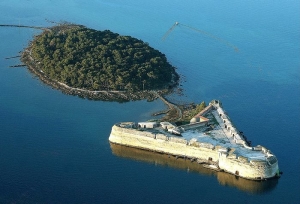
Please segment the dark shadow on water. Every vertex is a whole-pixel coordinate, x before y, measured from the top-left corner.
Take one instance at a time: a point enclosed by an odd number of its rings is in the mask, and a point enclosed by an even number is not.
[[[200,173],[201,175],[216,176],[216,177],[221,185],[233,187],[251,194],[263,194],[272,191],[276,186],[278,182],[278,179],[272,179],[265,181],[254,181],[236,177],[236,176],[223,172],[218,172],[205,168],[200,164],[196,162],[192,162],[187,159],[176,158],[172,156],[134,148],[124,146],[110,143],[110,146],[114,155],[125,158],[140,161],[151,163],[155,165],[160,165],[183,170],[191,172]]]

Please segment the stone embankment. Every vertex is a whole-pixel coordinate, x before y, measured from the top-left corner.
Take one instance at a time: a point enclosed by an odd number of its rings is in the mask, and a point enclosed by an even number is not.
[[[11,65],[8,67],[12,68],[25,67],[27,65],[23,64],[18,64],[16,65]]]
[[[19,55],[17,56],[7,57],[3,59],[9,59],[20,58],[22,56]]]
[[[0,24],[0,27],[15,27],[24,28],[28,28],[42,30],[47,30],[49,29],[45,27],[33,26],[22,25],[8,24]]]

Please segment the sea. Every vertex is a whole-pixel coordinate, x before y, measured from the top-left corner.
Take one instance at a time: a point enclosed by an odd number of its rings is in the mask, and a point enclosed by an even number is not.
[[[84,25],[97,30],[110,30],[121,35],[128,35],[142,40],[163,53],[181,76],[180,87],[183,93],[168,96],[170,100],[177,103],[199,103],[204,101],[208,104],[212,100],[219,99],[237,129],[244,133],[254,146],[262,145],[269,149],[277,156],[282,174],[281,178],[259,182],[250,181],[227,174],[212,171],[185,160],[110,144],[108,140],[112,126],[119,121],[144,121],[154,118],[150,114],[167,108],[160,100],[149,102],[145,100],[124,103],[97,101],[67,95],[44,84],[25,67],[13,68],[9,66],[21,63],[19,58],[10,58],[18,55],[40,31],[35,29],[11,27],[0,27],[0,203],[259,203],[300,203],[300,23],[300,0],[276,1],[272,0],[230,1],[214,0],[210,1],[196,0],[182,1],[176,0],[150,1],[126,0],[63,0],[0,0],[0,24],[28,25],[33,26],[52,26],[56,23],[67,22]],[[175,22],[179,24],[171,29]]]

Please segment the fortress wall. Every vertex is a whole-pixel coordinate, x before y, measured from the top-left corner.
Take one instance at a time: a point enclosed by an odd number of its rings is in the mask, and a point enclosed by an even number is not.
[[[277,163],[271,166],[266,164],[267,163],[263,161],[259,161],[260,165],[259,166],[256,162],[248,161],[248,158],[247,158],[240,156],[238,158],[234,158],[233,155],[228,156],[224,153],[219,159],[219,167],[227,172],[237,175],[238,173],[238,176],[250,179],[258,179],[269,178],[274,177],[278,169],[278,165]]]
[[[273,164],[270,164],[264,161],[248,161],[248,158],[240,156],[238,157],[233,153],[234,149],[230,150],[229,154],[218,152],[219,149],[224,148],[221,146],[214,147],[213,145],[206,143],[201,143],[193,141],[189,142],[181,138],[173,137],[168,137],[162,134],[156,134],[140,131],[133,129],[129,129],[113,126],[111,134],[109,138],[110,142],[152,151],[160,152],[173,155],[204,160],[218,161],[219,167],[225,171],[249,179],[261,179],[274,177],[278,170],[278,161],[271,158]]]
[[[203,143],[195,141],[190,141],[189,144],[190,146],[197,147],[208,148],[206,149],[214,150],[215,148],[212,144],[208,143]]]
[[[189,145],[195,147],[200,147],[201,145],[200,144],[202,143],[196,142],[190,142]]]
[[[201,147],[213,150],[214,148],[214,146],[212,144],[208,143],[199,143],[199,147]]]
[[[162,134],[156,134],[156,139],[165,140],[165,141],[168,140],[168,137]]]
[[[257,147],[253,147],[253,150],[258,151],[262,151],[262,147],[258,146]]]
[[[156,137],[160,139],[155,139],[151,137],[147,137],[147,133],[146,135],[145,132],[132,129],[128,129],[124,132],[122,128],[116,127],[114,126],[110,135],[109,140],[114,143],[122,144],[123,145],[130,146],[153,151],[168,153],[173,154],[180,154],[182,153],[177,150],[183,149],[185,145],[184,144],[172,142],[171,145],[169,144],[168,137],[165,136],[161,134],[157,134]],[[175,149],[171,152],[170,149]]]
[[[218,152],[214,151],[214,150],[203,147],[188,146],[188,154],[193,158],[197,158],[205,160],[210,160],[215,162],[219,160]]]
[[[237,155],[235,154],[229,154],[227,158],[230,159],[236,159],[237,157]]]
[[[136,147],[142,149],[147,149],[147,150],[160,152],[168,154],[180,156],[192,158],[197,158],[207,160],[211,159],[213,161],[218,161],[218,152],[214,151],[209,145],[205,144],[202,146],[197,147],[188,145],[187,140],[181,138],[173,137],[167,137],[161,134],[157,134],[154,140],[155,136],[151,137],[147,136],[144,132],[132,129],[125,129],[115,126],[112,129],[111,134],[109,138],[110,142],[111,142],[128,146]],[[203,147],[207,146],[211,148]]]
[[[219,160],[219,167],[223,169],[227,172],[240,176],[246,178],[250,178],[261,177],[262,175],[258,173],[252,168],[250,167],[249,163],[246,163],[237,159],[232,159],[221,157]]]
[[[214,107],[212,106],[214,105],[210,104],[208,106],[204,108],[201,112],[196,115],[197,116],[202,116],[206,114],[208,112]]]
[[[238,159],[241,163],[249,163],[248,158],[241,156],[239,156]]]
[[[169,141],[177,143],[187,144],[187,140],[177,137],[169,137]]]

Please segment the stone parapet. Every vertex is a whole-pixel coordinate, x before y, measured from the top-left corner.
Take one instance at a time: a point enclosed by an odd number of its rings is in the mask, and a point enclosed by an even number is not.
[[[234,148],[230,149],[220,146],[222,145],[215,146],[209,143],[201,143],[194,139],[188,141],[183,138],[173,136],[167,136],[162,133],[157,133],[157,134],[132,128],[124,128],[114,125],[111,132],[109,139],[110,142],[122,145],[163,153],[176,156],[194,159],[201,161],[207,161],[207,163],[213,162],[218,164],[220,169],[235,175],[249,179],[258,180],[274,177],[278,171],[278,163],[276,157],[272,155],[269,157],[267,161],[253,160],[243,156],[236,154]],[[269,153],[270,151],[263,147],[261,147],[262,151]]]

